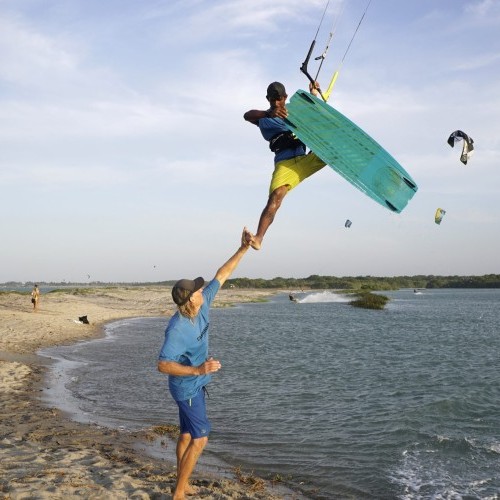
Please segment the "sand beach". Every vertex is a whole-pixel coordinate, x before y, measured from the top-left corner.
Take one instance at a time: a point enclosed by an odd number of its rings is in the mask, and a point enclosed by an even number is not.
[[[29,294],[0,293],[0,394],[2,413],[0,424],[0,499],[63,499],[81,498],[104,499],[169,499],[175,480],[175,464],[143,454],[139,445],[159,438],[153,429],[146,429],[136,432],[127,432],[95,425],[77,423],[58,409],[48,407],[41,402],[40,395],[44,388],[44,376],[49,367],[47,359],[36,355],[39,348],[70,343],[102,335],[103,325],[117,319],[133,317],[165,316],[166,320],[175,311],[169,288],[157,286],[134,287],[130,286],[71,289],[49,293],[42,292],[38,310],[34,312]],[[262,499],[297,498],[291,493],[285,492],[279,486],[248,474],[221,475],[216,477],[203,471],[195,471],[192,482],[198,493],[188,498],[219,499]],[[233,290],[221,290],[213,306],[224,307],[233,303],[259,300],[273,293],[268,291]],[[77,319],[85,314],[90,324],[83,324]]]

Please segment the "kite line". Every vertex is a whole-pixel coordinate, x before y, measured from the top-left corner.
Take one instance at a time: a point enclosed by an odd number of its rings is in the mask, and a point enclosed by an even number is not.
[[[338,68],[334,73],[332,77],[326,92],[323,92],[316,83],[324,61],[330,46],[330,43],[334,35],[336,25],[343,12],[343,7],[341,12],[335,21],[330,32],[325,48],[322,54],[314,59],[321,61],[318,69],[315,78],[311,76],[308,69],[308,65],[313,51],[316,44],[316,41],[328,8],[330,0],[328,0],[315,35],[305,59],[300,68],[300,71],[305,74],[305,75],[313,85],[315,85],[324,102],[327,102],[329,98],[346,57],[353,42],[364,19],[371,2],[371,0],[369,0],[364,10],[351,39],[345,51]]]
[[[314,38],[311,44],[308,52],[305,59],[300,67],[300,71],[306,75],[306,76],[313,85],[315,85],[315,79],[309,74],[308,69],[308,64],[313,50],[315,46],[317,37],[318,35],[325,16],[330,2],[330,0],[328,0],[319,24]],[[326,100],[322,93],[321,89],[317,87],[317,89],[325,102]],[[324,51],[321,64],[323,63],[324,57],[326,57],[326,51]],[[318,76],[319,70],[316,76]]]

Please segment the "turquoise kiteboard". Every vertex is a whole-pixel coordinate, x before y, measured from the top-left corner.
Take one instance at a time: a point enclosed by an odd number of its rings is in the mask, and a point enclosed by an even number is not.
[[[418,188],[415,182],[404,168],[384,149],[353,122],[329,105],[308,92],[298,90],[287,105],[288,117],[285,122],[290,130],[319,157],[334,170],[364,193],[383,206],[394,212],[400,213],[414,195]]]

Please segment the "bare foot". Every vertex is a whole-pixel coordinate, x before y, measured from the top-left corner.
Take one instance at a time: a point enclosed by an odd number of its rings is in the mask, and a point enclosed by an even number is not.
[[[193,496],[198,494],[200,489],[196,486],[190,485],[188,484],[183,493],[182,493],[176,489],[173,488],[173,499],[177,500],[178,499],[182,500],[187,496]]]
[[[185,494],[189,496],[193,496],[198,494],[199,492],[199,488],[195,486],[189,485],[188,485],[185,491]]]
[[[253,236],[249,242],[251,247],[255,250],[260,250],[261,247],[262,239],[255,236]]]
[[[245,228],[244,238],[245,238],[246,243],[250,245],[253,249],[258,250],[261,248],[261,240],[262,239],[258,238]]]

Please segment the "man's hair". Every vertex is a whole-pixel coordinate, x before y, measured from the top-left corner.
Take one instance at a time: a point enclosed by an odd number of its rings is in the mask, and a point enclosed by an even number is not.
[[[196,316],[196,308],[189,299],[186,303],[178,307],[179,312],[184,316],[190,318],[192,318]]]
[[[267,90],[267,94],[266,96],[268,100],[277,100],[286,96],[287,95],[286,90],[283,84],[279,82],[273,82],[268,86]]]

